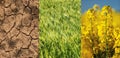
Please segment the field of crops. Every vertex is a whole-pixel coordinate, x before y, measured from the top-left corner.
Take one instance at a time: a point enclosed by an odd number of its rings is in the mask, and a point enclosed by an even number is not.
[[[39,24],[40,34],[39,42],[40,46],[39,45],[40,49],[40,58],[80,58],[80,41],[81,43],[80,38],[80,14],[81,16],[80,11],[80,0],[40,0],[40,20]]]
[[[82,36],[81,43],[81,54],[82,56],[80,57],[85,58],[120,58],[120,22],[119,24],[120,20],[120,13],[116,11],[114,11],[116,10],[111,8],[113,7],[109,6],[106,5],[101,8],[97,5],[94,5],[93,8],[88,9],[83,15],[82,13],[82,18],[81,23],[82,21],[81,31],[82,35],[80,36]]]

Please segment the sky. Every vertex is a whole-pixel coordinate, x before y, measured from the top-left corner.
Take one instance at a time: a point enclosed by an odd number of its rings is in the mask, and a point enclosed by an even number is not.
[[[120,11],[120,0],[82,0],[82,4],[81,9],[82,7],[82,13],[84,13],[87,9],[92,8],[94,4],[96,4],[100,6],[100,8],[104,6],[105,5],[109,5],[113,8],[118,11]]]

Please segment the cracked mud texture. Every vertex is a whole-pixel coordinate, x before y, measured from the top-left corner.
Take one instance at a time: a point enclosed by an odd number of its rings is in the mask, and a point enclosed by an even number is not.
[[[36,58],[40,57],[38,55],[38,39],[39,35],[38,30],[39,12],[38,7],[39,3],[38,5],[38,0],[0,0],[0,58]]]

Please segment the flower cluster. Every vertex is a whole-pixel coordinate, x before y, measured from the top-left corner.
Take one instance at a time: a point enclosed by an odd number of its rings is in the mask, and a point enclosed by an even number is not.
[[[115,10],[110,7],[112,6],[106,6],[108,5],[103,6],[101,10],[100,7],[98,5],[94,5],[93,8],[88,9],[88,11],[87,11],[82,15],[82,19],[81,22],[82,20],[81,32],[82,36],[81,37],[81,50],[82,58],[88,57],[89,58],[103,58],[107,57],[110,58],[108,57],[112,58],[110,57],[115,58],[119,58],[120,56],[120,27],[118,22],[116,21],[119,21],[120,17],[120,13],[116,12]]]

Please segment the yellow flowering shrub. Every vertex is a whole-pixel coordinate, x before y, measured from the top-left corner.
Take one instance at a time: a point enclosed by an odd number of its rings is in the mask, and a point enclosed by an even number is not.
[[[98,5],[94,5],[93,8],[88,9],[84,14],[83,12],[82,18],[81,35],[82,33],[81,40],[81,56],[82,54],[81,58],[107,58],[105,57],[111,58],[115,58],[120,57],[120,23],[117,21],[120,21],[119,18],[120,20],[120,13],[115,11],[111,6],[106,6],[108,5],[103,6],[100,10],[100,7]]]

